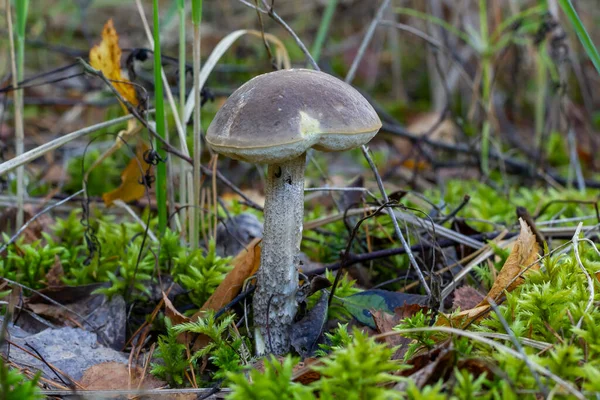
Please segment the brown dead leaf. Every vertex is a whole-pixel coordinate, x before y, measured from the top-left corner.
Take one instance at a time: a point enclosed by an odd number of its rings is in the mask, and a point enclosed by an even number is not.
[[[492,287],[487,295],[478,305],[473,308],[465,310],[455,315],[447,315],[441,314],[435,326],[449,326],[461,328],[479,319],[488,313],[491,308],[487,299],[490,298],[497,301],[504,291],[512,291],[525,280],[520,275],[524,268],[531,266],[529,270],[535,270],[539,269],[539,264],[534,264],[539,256],[539,247],[537,243],[536,238],[527,224],[519,217],[519,221],[521,228],[520,233],[513,247],[509,256],[497,277]]]
[[[166,385],[166,382],[161,381],[148,374],[143,376],[143,369],[137,367],[131,368],[131,376],[127,365],[116,362],[105,362],[91,366],[85,371],[79,383],[88,390],[119,390],[136,389],[140,383],[140,379],[143,377],[143,381],[140,388],[146,390],[159,388]]]
[[[206,311],[211,310],[217,311],[232,301],[240,292],[244,283],[248,278],[256,273],[260,265],[261,249],[259,245],[261,238],[255,238],[236,256],[232,262],[235,267],[231,270],[198,312],[191,317],[191,321],[196,321],[203,316]],[[206,335],[199,335],[195,341],[193,347],[194,350],[202,349],[210,340]]]
[[[378,310],[370,310],[378,333],[382,334],[393,331],[393,328],[399,324],[403,319],[415,315],[418,311],[422,310],[426,312],[428,308],[417,304],[404,304],[406,305],[394,308],[394,315]],[[408,346],[413,340],[398,334],[384,337],[383,339],[388,346],[394,347],[400,346],[392,357],[393,360],[403,359],[408,350]]]
[[[45,276],[48,287],[59,287],[64,285],[62,281],[62,277],[64,276],[64,271],[59,257],[56,254],[55,257],[54,264]]]
[[[152,170],[154,168],[144,160],[144,153],[151,148],[144,141],[139,141],[136,152],[136,157],[132,158],[121,174],[121,185],[116,189],[110,192],[104,193],[102,197],[107,207],[112,205],[115,200],[121,200],[124,202],[130,202],[142,198],[146,192],[146,186],[141,182],[148,169]],[[128,123],[128,130],[130,125]],[[133,123],[131,126],[134,127]]]
[[[471,286],[466,285],[459,288],[454,291],[453,310],[460,308],[460,310],[469,310],[477,306],[483,300],[485,296]]]
[[[176,309],[168,298],[166,294],[162,292],[165,312],[165,316],[169,318],[172,324],[172,325],[176,325],[190,322],[190,318],[185,316],[178,311]],[[190,333],[183,333],[177,336],[177,342],[184,344],[191,342],[192,334]]]
[[[491,298],[496,301],[506,290],[510,292],[524,282],[524,277],[518,277],[524,268],[534,265],[529,270],[535,270],[539,269],[539,264],[534,264],[539,257],[539,247],[535,236],[527,224],[520,218],[518,219],[521,227],[519,236],[516,241],[510,254],[488,294],[485,299],[480,302],[479,305],[489,304],[487,298]]]
[[[134,106],[138,106],[138,100],[136,95],[135,88],[128,80],[122,77],[120,64],[121,58],[121,50],[118,43],[119,37],[114,27],[112,19],[109,19],[104,26],[102,33],[102,40],[100,44],[93,47],[90,51],[89,57],[91,66],[96,69],[100,70],[111,82],[114,87],[123,97],[126,100]],[[127,109],[122,105],[125,111]]]
[[[301,383],[307,385],[321,378],[321,374],[313,369],[313,367],[318,365],[322,365],[322,360],[315,358],[306,358],[295,366],[294,365],[292,376],[292,381]]]
[[[173,325],[176,325],[190,322],[190,318],[185,316],[178,311],[176,309],[168,298],[166,294],[162,292],[165,309],[165,316],[169,318]]]
[[[192,317],[192,320],[196,320],[200,316],[201,312],[209,310],[219,310],[233,300],[240,292],[245,281],[257,272],[260,265],[261,248],[259,245],[261,238],[255,238],[236,256],[232,262],[234,266],[214,292],[204,304],[199,312]]]
[[[456,353],[450,340],[447,340],[437,345],[432,349],[413,357],[408,363],[412,368],[400,371],[400,375],[408,377],[410,381],[414,382],[417,387],[421,388],[428,384],[433,384],[446,377],[452,369],[455,363]],[[403,380],[394,387],[395,390],[402,391],[406,391],[407,384],[408,380]]]
[[[63,308],[56,306],[52,304],[39,303],[27,304],[27,307],[37,315],[40,315],[48,318],[52,318],[58,320],[65,320],[70,313]]]

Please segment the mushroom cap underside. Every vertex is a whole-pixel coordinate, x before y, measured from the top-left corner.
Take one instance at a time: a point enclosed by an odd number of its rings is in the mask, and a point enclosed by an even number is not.
[[[381,126],[381,121],[373,108],[363,96],[353,87],[338,79],[325,73],[303,69],[277,71],[257,76],[243,85],[232,94],[216,115],[207,132],[206,139],[210,147],[215,151],[229,157],[255,163],[273,163],[282,162],[301,155],[311,147],[323,151],[342,151],[357,147],[368,142],[377,133]]]

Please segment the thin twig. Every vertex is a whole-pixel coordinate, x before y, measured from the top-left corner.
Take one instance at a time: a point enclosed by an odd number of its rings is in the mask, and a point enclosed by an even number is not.
[[[475,149],[467,144],[453,144],[437,141],[412,134],[396,124],[384,122],[381,130],[407,139],[414,143],[423,143],[440,149],[458,153],[463,153],[478,159],[479,155],[475,153]],[[501,155],[496,150],[491,148],[488,156],[492,159],[500,160],[513,170],[528,176],[532,176],[538,179],[546,180],[548,176],[557,182],[563,185],[567,184],[568,180],[551,170],[544,173],[533,169],[529,163]],[[600,182],[587,179],[584,182],[587,187],[596,189],[600,188]]]
[[[305,188],[304,191],[307,192],[327,191],[350,192],[361,192],[365,193],[374,199],[377,200],[376,196],[366,188],[362,187],[334,187],[324,186],[326,187]]]
[[[3,277],[2,279],[10,284],[18,286],[22,288],[30,291],[40,296],[45,300],[54,305],[67,311],[80,318],[80,319],[91,327],[93,332],[96,332],[100,329],[93,324],[84,316],[62,304],[58,302],[50,297],[39,291],[31,288],[25,285],[7,278]],[[102,337],[102,340],[105,341],[105,337]],[[99,336],[104,336],[103,334]]]
[[[131,207],[121,200],[117,199],[112,202],[119,207],[123,208],[142,228],[148,235],[153,242],[157,243],[159,242],[157,238],[151,230],[149,230],[147,224],[135,213]]]
[[[180,152],[162,138],[147,121],[143,117],[138,110],[134,107],[125,99],[121,95],[104,75],[101,71],[95,69],[83,60],[79,58],[79,62],[84,66],[85,71],[102,79],[109,87],[113,93],[136,119],[164,146],[164,150],[186,161],[193,166],[193,160],[188,156]],[[259,210],[262,210],[262,208],[245,195],[241,190],[234,185],[217,170],[217,178],[223,183],[239,195],[252,207]],[[212,178],[212,171],[207,167],[200,165],[202,172]],[[2,169],[0,164],[0,176],[2,173]],[[127,115],[128,119],[131,117]]]
[[[284,20],[277,14],[273,8],[267,4],[266,0],[262,0],[263,5],[268,9],[267,14],[274,20],[284,28],[292,37],[298,46],[302,51],[309,62],[315,70],[320,70],[316,62],[304,44],[298,36]],[[258,7],[255,8],[258,10]]]
[[[431,296],[431,291],[419,266],[400,228],[396,217],[396,213],[391,210],[390,215],[394,227],[395,233],[404,248],[411,264],[414,268],[421,284],[425,290],[428,296]],[[373,172],[383,199],[384,203],[388,203],[389,199],[384,187],[381,177],[365,145],[361,147],[363,153],[369,164]]]
[[[364,37],[357,54],[347,75],[346,74],[345,82],[350,84],[363,57],[367,47],[373,36],[377,25],[383,17],[384,12],[388,7],[390,0],[384,0],[381,4]],[[419,266],[399,226],[394,212],[388,213],[391,217],[396,235],[405,249],[411,264],[415,269],[417,273],[420,282],[429,297],[431,295],[431,291]],[[388,204],[389,200],[380,175],[374,163],[369,154],[367,147],[364,144],[361,148],[364,156],[368,162],[371,169],[376,179],[384,204]]]
[[[345,81],[350,84],[354,78],[359,65],[370,42],[374,34],[375,30],[377,26],[380,22],[383,17],[383,15],[389,4],[391,0],[384,0],[381,4],[374,18],[369,26],[361,44],[350,68],[346,76]]]
[[[176,149],[156,132],[154,128],[144,117],[137,108],[133,107],[131,103],[128,102],[114,86],[111,81],[107,78],[102,71],[94,68],[84,60],[80,58],[78,60],[83,67],[85,72],[97,77],[101,79],[109,88],[112,92],[126,108],[129,113],[131,114],[150,132],[153,137],[161,143],[166,151],[179,157],[191,163],[190,157]]]
[[[28,226],[40,217],[54,208],[63,204],[69,201],[75,197],[83,193],[85,189],[82,189],[77,192],[58,202],[50,205],[45,208],[36,214],[24,224],[0,249],[0,254],[2,254],[10,244],[11,244],[26,230]]]
[[[588,285],[589,295],[588,302],[584,311],[584,314],[587,314],[593,305],[595,294],[594,286],[594,282],[591,276],[583,264],[580,256],[579,249],[579,237],[583,223],[580,222],[578,225],[572,240],[573,244],[573,248],[576,260],[578,265],[586,277]],[[583,321],[583,315],[577,323],[576,327],[580,328]]]

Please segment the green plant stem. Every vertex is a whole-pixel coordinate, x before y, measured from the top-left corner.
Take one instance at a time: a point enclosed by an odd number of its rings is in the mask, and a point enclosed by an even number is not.
[[[16,18],[16,80],[19,82],[23,80],[24,72],[24,58],[25,40],[26,22],[29,4],[29,0],[16,0],[15,4]],[[21,155],[24,151],[24,135],[23,112],[23,91],[18,89],[15,93],[15,110],[19,110],[15,115],[16,122],[15,126],[16,130],[16,156]],[[25,194],[24,167],[17,168],[17,209],[16,226],[19,227],[23,225],[24,221],[24,198]],[[11,11],[7,5],[7,12]]]
[[[545,122],[545,110],[547,87],[547,68],[545,63],[540,54],[537,58],[537,65],[536,82],[537,90],[535,110],[535,137],[536,143],[542,151],[544,146],[542,142],[543,131]]]
[[[200,89],[201,37],[200,30],[202,11],[202,0],[192,0],[192,20],[194,27],[193,54],[194,102],[194,112],[193,135],[194,139],[193,162],[193,203],[192,201],[193,209],[190,213],[190,246],[195,249],[199,244],[200,199],[201,175],[200,169],[202,148],[201,147],[201,118]]]
[[[180,120],[183,121],[185,117],[186,89],[186,17],[185,0],[178,0],[179,28],[179,96],[180,106],[179,108]],[[182,204],[186,202],[187,190],[187,186],[186,171],[188,171],[188,165],[182,160],[180,160],[179,193],[179,200]],[[182,224],[182,230],[184,233],[187,220],[187,208],[182,208],[179,213]],[[182,142],[181,146],[182,150],[186,144]],[[182,129],[186,130],[185,125]],[[191,187],[189,190],[193,190]]]
[[[159,13],[158,0],[153,0],[153,24],[154,46],[154,69],[155,85],[156,131],[159,136],[165,138],[165,121],[163,91],[162,77],[161,72],[162,65],[161,61],[160,40]],[[161,162],[157,165],[156,172],[156,191],[159,226],[159,233],[162,236],[166,230],[167,224],[167,208],[166,191],[167,187],[166,182],[167,178],[166,169],[166,164]],[[159,155],[164,159],[167,153],[159,146],[155,144]]]
[[[600,55],[578,15],[570,0],[559,0],[559,3],[563,11],[573,26],[580,41],[585,50],[597,71],[600,75]]]
[[[338,0],[329,0],[329,1],[323,14],[319,27],[316,38],[311,51],[314,60],[318,63],[320,58],[322,48],[328,33],[332,18],[336,8]]]
[[[482,128],[481,149],[481,171],[486,177],[489,173],[489,139],[491,127],[490,123],[491,99],[492,68],[490,56],[487,52],[489,44],[487,17],[487,0],[479,0],[480,31],[482,46],[482,60],[481,64],[482,72],[481,76],[482,92],[482,97],[483,103],[486,107],[486,113]]]

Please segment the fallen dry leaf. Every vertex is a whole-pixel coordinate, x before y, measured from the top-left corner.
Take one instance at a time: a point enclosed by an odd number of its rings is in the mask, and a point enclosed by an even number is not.
[[[27,307],[33,312],[37,315],[40,315],[48,318],[52,318],[58,320],[64,320],[68,317],[70,313],[63,308],[56,306],[52,304],[39,303],[27,304]]]
[[[500,297],[505,291],[512,291],[525,280],[520,275],[524,268],[531,267],[527,270],[535,270],[539,269],[539,264],[535,263],[539,255],[539,247],[537,243],[536,238],[527,224],[519,217],[520,229],[520,233],[514,245],[508,258],[503,266],[487,296],[474,307],[452,315],[441,314],[435,326],[450,326],[459,328],[463,328],[470,323],[479,319],[488,313],[491,308],[487,299],[491,298],[497,302]]]
[[[176,309],[168,298],[166,294],[162,292],[165,309],[165,316],[169,318],[173,325],[176,325],[190,322],[190,318],[185,316],[178,311]]]
[[[393,328],[399,324],[405,318],[413,316],[419,311],[427,312],[428,308],[417,304],[405,304],[404,306],[396,307],[393,315],[382,311],[370,310],[378,333],[382,334],[393,331]],[[408,346],[413,340],[399,334],[386,336],[383,339],[388,346],[393,347],[400,346],[396,351],[392,357],[393,360],[403,359],[408,350]]]
[[[103,194],[102,197],[107,207],[112,205],[115,200],[121,200],[124,202],[129,202],[141,199],[146,193],[146,187],[143,183],[143,178],[147,171],[153,169],[152,165],[148,164],[144,159],[144,153],[151,148],[144,141],[139,141],[136,152],[136,157],[132,158],[121,174],[121,184],[117,189]],[[135,130],[135,124],[128,124],[128,131],[130,126]]]
[[[408,377],[408,380],[403,380],[394,386],[394,389],[402,392],[406,391],[408,381],[412,381],[420,389],[429,384],[434,384],[440,380],[446,378],[454,366],[456,357],[456,353],[451,341],[448,340],[441,343],[432,349],[414,356],[407,364],[412,368],[400,371],[400,375]]]
[[[293,367],[292,377],[292,381],[300,383],[307,385],[321,378],[321,374],[313,369],[315,366],[323,364],[321,360],[316,358],[306,358]]]
[[[257,272],[260,265],[261,247],[258,245],[262,239],[255,238],[236,256],[232,262],[234,267],[228,274],[202,307],[200,311],[193,316],[191,320],[195,320],[200,316],[202,311],[212,310],[217,311],[233,300],[240,292],[245,281]]]
[[[130,372],[126,364],[115,362],[105,362],[91,366],[85,371],[79,383],[88,390],[118,390],[137,389],[144,370],[138,367],[132,368],[130,377]],[[149,374],[143,377],[143,381],[140,388],[145,390],[152,389],[156,389],[166,385],[166,383],[155,378]]]
[[[454,291],[453,308],[451,309],[455,310],[460,308],[460,310],[469,310],[477,306],[483,300],[485,296],[474,288],[470,286],[466,285],[459,288]]]
[[[100,44],[93,47],[90,51],[89,57],[91,66],[96,69],[100,70],[111,82],[114,87],[123,97],[126,100],[134,106],[138,106],[138,100],[136,95],[135,88],[128,80],[122,77],[120,64],[121,58],[121,50],[118,43],[119,37],[114,27],[112,19],[109,19],[104,26],[102,33],[102,40]],[[126,112],[126,107],[122,105]]]
[[[200,310],[193,315],[189,320],[196,321],[202,317],[205,312],[211,310],[217,311],[233,300],[240,292],[244,283],[248,278],[256,273],[260,265],[260,261],[261,249],[259,245],[261,238],[255,238],[236,256],[232,262],[234,266],[224,279],[205,303]],[[209,343],[210,339],[205,335],[199,335],[194,343],[193,348],[195,350],[201,349]]]
[[[479,304],[480,306],[488,303],[487,297],[497,301],[505,290],[511,291],[524,282],[524,277],[519,276],[524,268],[530,267],[529,270],[535,270],[539,269],[539,264],[535,263],[539,255],[539,247],[535,236],[527,224],[519,217],[519,222],[521,227],[519,236],[516,241],[510,254],[488,294]]]
[[[172,325],[176,325],[190,322],[190,318],[185,316],[178,311],[176,309],[168,298],[164,292],[162,292],[165,311],[165,316],[169,318],[172,324]],[[193,334],[189,333],[182,333],[178,335],[177,340],[178,342],[183,344],[190,343],[192,338]]]

